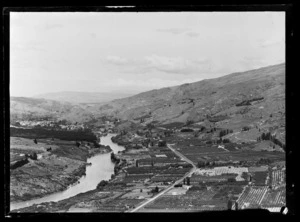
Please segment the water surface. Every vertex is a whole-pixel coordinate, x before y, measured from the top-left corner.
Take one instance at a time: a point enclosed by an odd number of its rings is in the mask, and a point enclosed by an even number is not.
[[[111,161],[110,157],[110,153],[105,154],[98,154],[90,158],[86,161],[93,164],[86,167],[86,175],[80,178],[79,183],[74,184],[64,191],[55,193],[41,198],[33,199],[28,201],[13,203],[11,203],[10,208],[12,210],[27,207],[32,205],[41,203],[54,201],[55,202],[72,197],[80,193],[87,192],[87,191],[95,189],[98,183],[102,180],[109,180],[114,172],[114,165]],[[109,145],[115,154],[121,151],[125,148],[116,144],[111,141],[111,137],[116,134],[109,134],[106,136],[101,138],[100,144],[105,145]]]

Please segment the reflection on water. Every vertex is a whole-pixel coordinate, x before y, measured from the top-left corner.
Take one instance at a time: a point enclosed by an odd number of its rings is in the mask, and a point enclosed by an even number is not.
[[[110,157],[110,153],[105,154],[99,154],[90,158],[86,161],[93,164],[86,167],[86,175],[80,178],[79,182],[72,186],[71,186],[66,190],[62,192],[58,192],[44,197],[22,202],[15,203],[11,203],[10,208],[12,210],[29,206],[45,202],[49,202],[53,201],[56,202],[76,195],[80,193],[95,189],[98,183],[102,180],[109,180],[114,172],[114,165],[111,161]],[[114,153],[118,153],[120,151],[124,150],[124,147],[118,145],[112,142],[111,138],[115,134],[109,134],[106,136],[101,138],[101,145],[109,145],[112,149]]]

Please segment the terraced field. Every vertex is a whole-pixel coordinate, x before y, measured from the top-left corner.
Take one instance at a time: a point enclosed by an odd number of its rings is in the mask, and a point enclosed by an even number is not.
[[[264,197],[268,189],[268,186],[250,186],[252,187],[247,187],[237,201],[239,206],[241,209],[250,208],[259,208],[260,205],[262,200]]]
[[[261,202],[261,205],[264,207],[281,207],[285,205],[286,203],[286,194],[285,187],[280,189],[274,190],[268,190],[266,194]]]

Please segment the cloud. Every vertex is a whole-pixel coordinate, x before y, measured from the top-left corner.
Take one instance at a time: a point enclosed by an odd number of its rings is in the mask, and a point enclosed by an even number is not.
[[[23,43],[11,44],[11,50],[22,51],[26,52],[29,51],[40,51],[44,52],[47,51],[45,48],[41,47],[41,45],[37,43],[38,44],[36,44],[29,42],[27,43]]]
[[[186,59],[181,57],[167,57],[155,55],[153,55],[145,58],[149,67],[149,68],[160,71],[168,73],[187,74],[195,72],[197,69],[196,64],[191,60]]]
[[[123,57],[115,56],[107,56],[104,60],[109,63],[115,65],[129,65],[130,63],[129,64],[129,59]]]
[[[190,37],[198,37],[200,34],[197,32],[189,32],[185,34],[188,35]]]
[[[246,56],[239,60],[237,67],[242,70],[248,70],[260,67],[266,66],[268,65],[268,61],[267,60],[260,57],[248,56]]]
[[[91,33],[90,36],[92,38],[96,38],[97,36],[97,34],[95,33]]]
[[[270,40],[265,40],[260,42],[260,46],[264,48],[270,47],[282,44],[284,44],[284,41],[282,40],[276,40],[268,39]]]
[[[146,57],[138,58],[126,58],[118,56],[107,56],[103,61],[111,65],[118,66],[122,66],[122,72],[127,73],[133,73],[140,74],[159,71],[159,72],[176,74],[185,75],[206,72],[211,72],[212,70],[211,60],[207,58],[189,59],[181,57],[169,57],[157,55],[151,55]]]
[[[196,79],[186,79],[186,78],[182,80],[163,79],[159,78],[150,78],[146,81],[138,79],[129,79],[117,78],[110,82],[107,82],[106,85],[111,85],[111,87],[124,88],[133,88],[138,89],[142,91],[149,90],[157,88],[169,87],[171,86],[182,85],[180,84],[195,82],[200,80],[202,80],[198,78]]]
[[[197,32],[190,31],[189,29],[183,29],[175,28],[171,28],[169,29],[157,29],[158,32],[162,32],[174,34],[175,35],[184,34],[189,37],[198,37],[200,34]]]
[[[64,26],[61,24],[46,24],[44,27],[44,29],[48,30],[52,29],[61,28]]]
[[[172,28],[168,28],[170,29],[157,29],[158,32],[164,32],[174,34],[178,35],[176,34],[181,34],[187,31],[187,29]]]

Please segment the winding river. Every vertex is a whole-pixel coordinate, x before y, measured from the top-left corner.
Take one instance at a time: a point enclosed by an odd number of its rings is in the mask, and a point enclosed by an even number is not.
[[[45,202],[51,202],[51,201],[55,202],[72,197],[80,193],[87,192],[87,191],[95,189],[98,183],[102,180],[109,180],[114,172],[114,165],[111,161],[110,157],[110,153],[105,154],[99,154],[87,159],[89,160],[86,161],[93,164],[86,167],[86,175],[80,178],[79,183],[74,184],[64,191],[55,193],[41,198],[33,199],[28,201],[13,203],[10,204],[10,210],[13,210],[30,206],[34,204],[39,204]],[[111,141],[111,137],[115,134],[109,134],[106,136],[101,138],[100,144],[105,145],[109,145],[115,154],[121,151],[125,148],[116,144]]]

